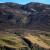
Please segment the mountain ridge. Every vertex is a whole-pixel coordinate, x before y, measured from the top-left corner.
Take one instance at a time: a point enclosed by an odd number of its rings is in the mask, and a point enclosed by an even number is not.
[[[41,3],[34,3],[32,2],[25,5],[17,4],[16,3],[0,3],[0,29],[2,29],[2,28],[4,29],[8,27],[8,28],[11,28],[12,27],[13,28],[13,27],[16,27],[16,28],[26,28],[27,29],[28,28],[28,29],[39,29],[39,30],[46,30],[46,31],[50,31],[50,5],[41,4]],[[6,27],[4,28],[4,27]],[[31,4],[32,3],[32,4]]]

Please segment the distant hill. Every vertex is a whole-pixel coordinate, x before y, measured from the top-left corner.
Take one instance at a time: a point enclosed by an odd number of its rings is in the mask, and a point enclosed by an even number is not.
[[[34,29],[41,30],[50,31],[50,5],[46,5],[41,3],[36,3],[32,2],[25,5],[23,5],[15,3],[8,2],[6,3],[0,3],[0,30],[3,30],[7,28],[21,28],[30,29]]]

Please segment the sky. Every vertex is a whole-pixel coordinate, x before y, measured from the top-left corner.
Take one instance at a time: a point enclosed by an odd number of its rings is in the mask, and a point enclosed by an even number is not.
[[[46,4],[50,4],[50,0],[0,0],[0,3],[5,2],[12,2],[22,4],[26,4],[30,2],[38,2]]]

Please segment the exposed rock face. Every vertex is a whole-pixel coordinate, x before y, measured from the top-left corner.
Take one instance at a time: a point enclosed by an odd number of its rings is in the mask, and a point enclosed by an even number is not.
[[[18,28],[16,27],[21,28],[25,28],[34,29],[38,29],[50,31],[50,5],[47,5],[39,3],[29,3],[25,5],[22,5],[14,3],[0,3],[0,29],[4,29],[8,27],[9,28],[16,28],[14,27]]]

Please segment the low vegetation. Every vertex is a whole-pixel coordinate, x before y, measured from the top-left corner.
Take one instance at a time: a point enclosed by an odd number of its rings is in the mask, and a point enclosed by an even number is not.
[[[32,34],[31,32],[29,33],[28,32],[23,34],[19,32],[15,32],[15,34],[9,32],[0,32],[0,49],[3,50],[5,49],[5,50],[50,50],[50,40],[49,39],[50,39],[50,37],[45,36],[44,34]],[[21,34],[22,34],[22,37]],[[19,36],[20,35],[20,36]]]
[[[14,34],[6,32],[1,32],[0,35],[0,47],[4,47],[17,49],[27,49],[26,43],[25,45],[23,41],[22,43],[22,39]]]

